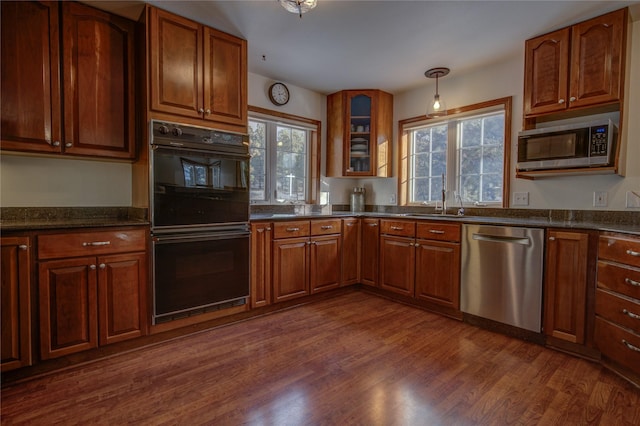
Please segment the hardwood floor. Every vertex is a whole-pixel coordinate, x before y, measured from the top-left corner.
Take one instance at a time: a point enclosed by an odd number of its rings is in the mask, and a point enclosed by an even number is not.
[[[24,382],[2,389],[1,424],[91,424],[330,425],[499,425],[640,424],[640,391],[597,364],[358,291],[322,301],[192,335]]]

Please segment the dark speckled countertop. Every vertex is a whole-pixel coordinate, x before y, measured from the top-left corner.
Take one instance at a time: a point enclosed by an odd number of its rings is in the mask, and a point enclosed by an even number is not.
[[[94,228],[99,227],[142,226],[149,225],[146,209],[127,207],[46,207],[1,207],[0,212],[0,228],[1,232],[18,231],[27,231],[57,229]]]

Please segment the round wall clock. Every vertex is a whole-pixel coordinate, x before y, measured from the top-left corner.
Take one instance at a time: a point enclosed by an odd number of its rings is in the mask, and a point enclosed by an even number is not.
[[[280,82],[276,82],[270,86],[268,92],[269,98],[274,105],[280,106],[285,105],[289,100],[290,96],[289,91],[286,85]]]

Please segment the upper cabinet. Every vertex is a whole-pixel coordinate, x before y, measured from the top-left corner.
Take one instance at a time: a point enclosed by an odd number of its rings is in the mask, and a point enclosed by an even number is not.
[[[393,115],[393,95],[379,90],[349,90],[335,93],[328,96],[327,101],[327,120],[328,124],[327,145],[327,176],[334,177],[350,176],[361,177],[369,176],[388,177],[392,176],[391,163],[392,125]]]
[[[151,118],[172,119],[199,125],[246,133],[247,127],[247,41],[153,7],[149,7],[149,65],[150,69],[149,100]]]
[[[2,27],[1,89],[2,93],[1,110],[2,120],[1,129],[3,150],[67,154],[125,159],[133,159],[135,155],[134,22],[81,4],[70,2],[17,2],[3,1],[1,5]]]
[[[621,103],[624,87],[626,36],[628,16],[626,8],[556,31],[526,41],[525,54],[524,114],[526,118],[584,108]],[[535,121],[528,124],[533,127]]]

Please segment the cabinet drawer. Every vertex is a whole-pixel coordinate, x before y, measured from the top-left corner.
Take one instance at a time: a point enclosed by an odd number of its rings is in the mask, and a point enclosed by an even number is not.
[[[147,232],[144,228],[134,230],[117,230],[56,234],[46,234],[38,236],[38,259],[47,259],[115,253],[121,252],[146,251],[146,238]]]
[[[600,317],[596,317],[595,330],[595,342],[603,355],[637,373],[640,373],[640,335],[632,333]]]
[[[620,297],[606,290],[596,289],[596,314],[613,322],[629,329],[640,335],[640,303],[626,298]]]
[[[640,267],[640,239],[635,239],[631,237],[601,235],[599,239],[598,256],[600,258],[638,267]]]
[[[326,220],[315,220],[311,221],[311,235],[316,235],[335,234],[341,232],[341,219],[328,219]]]
[[[450,224],[434,222],[417,222],[417,238],[434,240],[460,242],[460,224]]]
[[[598,287],[608,289],[636,299],[640,299],[640,269],[622,266],[599,260],[598,265],[597,281]]]
[[[381,233],[390,235],[413,237],[415,236],[415,222],[386,220],[381,220],[380,224],[381,228]]]
[[[273,225],[273,233],[274,239],[288,238],[306,236],[310,235],[310,221],[292,221],[290,222],[280,222],[282,223],[275,222]]]

